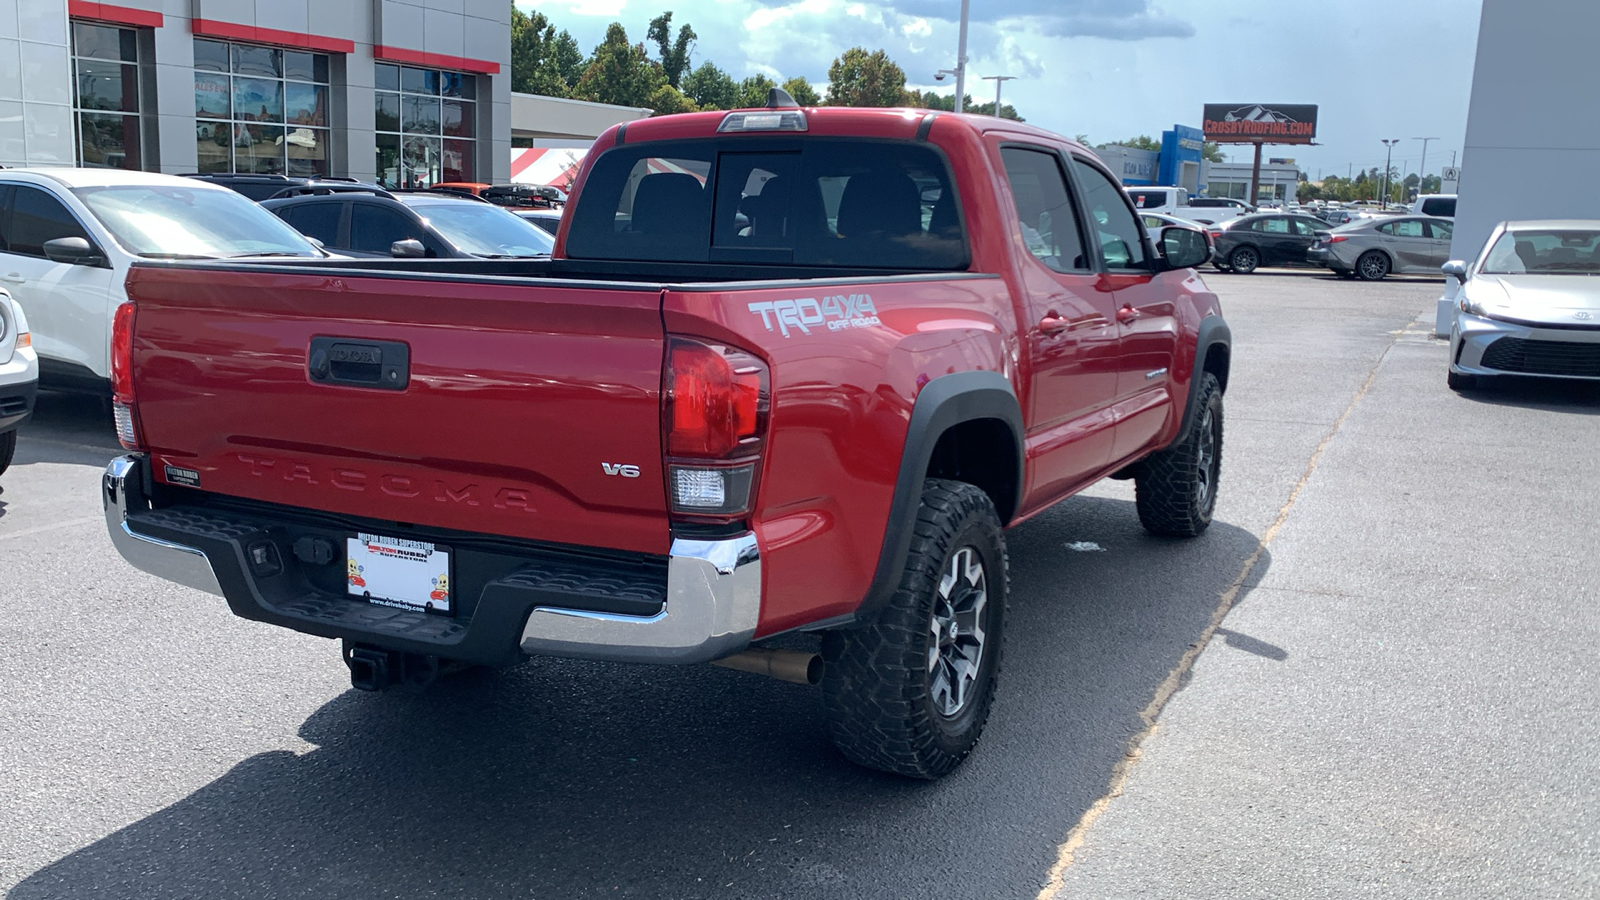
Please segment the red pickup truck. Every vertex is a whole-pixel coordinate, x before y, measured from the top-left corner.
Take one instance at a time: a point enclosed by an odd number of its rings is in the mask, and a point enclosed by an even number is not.
[[[942,776],[969,754],[988,715],[999,665],[1007,592],[1005,530],[1106,476],[1136,479],[1138,516],[1156,534],[1197,535],[1208,526],[1216,496],[1231,340],[1216,299],[1193,270],[1209,253],[1200,231],[1174,227],[1147,235],[1121,187],[1090,151],[1053,133],[1002,119],[907,110],[799,109],[777,96],[769,109],[689,114],[626,123],[602,135],[584,165],[551,260],[179,261],[136,266],[113,328],[113,393],[123,456],[111,463],[102,483],[109,531],[122,556],[144,570],[224,597],[236,615],[341,640],[357,688],[426,683],[444,663],[509,664],[532,654],[659,664],[717,662],[821,685],[832,738],[853,761],[918,778]]]

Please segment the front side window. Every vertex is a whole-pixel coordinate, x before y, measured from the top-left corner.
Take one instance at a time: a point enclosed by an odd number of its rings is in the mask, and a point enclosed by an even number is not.
[[[1121,188],[1096,167],[1074,156],[1074,170],[1082,187],[1084,204],[1090,226],[1098,233],[1102,262],[1111,270],[1146,269],[1142,232],[1126,202]]]
[[[415,240],[424,241],[425,235],[421,229],[412,219],[395,210],[373,203],[358,202],[353,205],[350,229],[351,249],[355,251],[385,254],[389,253],[393,243],[403,240]]]
[[[758,152],[743,138],[615,148],[600,157],[589,177],[568,234],[567,255],[579,258],[697,262],[713,261],[918,270],[966,268],[967,257],[958,199],[942,158],[928,147],[911,143],[779,138],[764,139]]]
[[[231,190],[206,186],[117,185],[74,189],[73,193],[128,252],[150,258],[227,258],[257,256],[318,257],[319,253],[293,228],[251,200]]]
[[[322,54],[264,46],[195,39],[194,93],[199,171],[209,173],[248,173],[311,176],[328,174],[329,106],[329,56]]]
[[[1430,232],[1430,236],[1434,239],[1451,240],[1453,236],[1453,224],[1443,221],[1431,221],[1426,223],[1427,227]]]
[[[473,182],[475,173],[476,133],[476,79],[470,74],[381,63],[375,67],[376,88],[375,101],[378,182],[388,188],[424,188],[440,182]]]
[[[1087,272],[1089,267],[1059,156],[1051,152],[1019,148],[1003,148],[1002,156],[1012,197],[1018,216],[1024,243],[1035,258],[1051,269],[1060,272]]]
[[[61,202],[44,190],[29,185],[14,185],[9,221],[2,241],[9,252],[39,257],[44,257],[43,243],[57,238],[72,237],[90,238],[74,216]]]
[[[124,168],[138,170],[142,166],[139,68],[136,30],[88,22],[74,21],[72,25],[73,104],[76,135],[76,161],[81,166]]]
[[[1327,224],[1304,219],[1293,219],[1295,229],[1299,235],[1308,237],[1316,235],[1319,232],[1324,232],[1329,230]]]

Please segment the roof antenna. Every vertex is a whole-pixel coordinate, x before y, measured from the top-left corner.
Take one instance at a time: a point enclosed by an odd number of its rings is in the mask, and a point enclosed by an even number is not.
[[[765,108],[772,109],[799,109],[800,105],[792,96],[781,88],[775,87],[769,89],[768,101]]]

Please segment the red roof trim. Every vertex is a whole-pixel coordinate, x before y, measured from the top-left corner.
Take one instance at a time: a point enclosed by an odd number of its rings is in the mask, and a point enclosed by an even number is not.
[[[483,74],[495,74],[500,72],[500,66],[497,62],[411,50],[381,45],[376,45],[374,49],[374,57],[379,60]]]
[[[138,27],[160,28],[164,23],[164,16],[159,12],[120,6],[88,0],[68,0],[68,11],[70,17]]]
[[[352,54],[355,48],[353,41],[332,38],[316,35],[196,18],[191,21],[192,32],[198,35],[290,47],[329,53]]]

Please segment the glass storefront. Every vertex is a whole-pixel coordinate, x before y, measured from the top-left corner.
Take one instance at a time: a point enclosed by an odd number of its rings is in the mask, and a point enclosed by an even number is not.
[[[329,175],[329,57],[324,54],[262,46],[196,39],[194,89],[199,171],[302,175]]]
[[[76,137],[76,162],[83,166],[140,169],[142,163],[140,149],[140,117],[137,33],[134,29],[94,23],[74,21],[72,25],[73,102]]]
[[[375,100],[378,183],[388,187],[418,188],[441,182],[470,182],[474,180],[476,112],[476,86],[474,75],[380,63],[375,68],[376,87]]]

